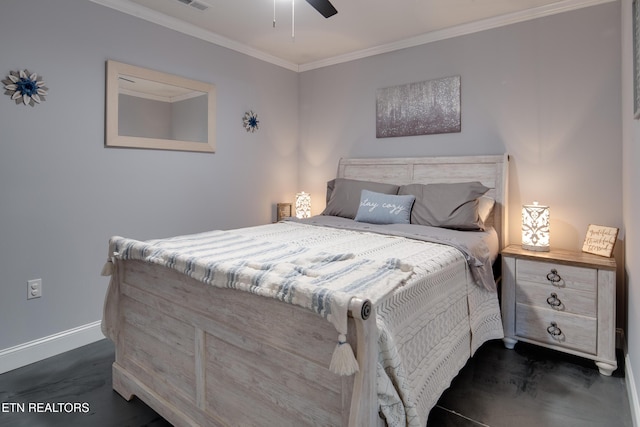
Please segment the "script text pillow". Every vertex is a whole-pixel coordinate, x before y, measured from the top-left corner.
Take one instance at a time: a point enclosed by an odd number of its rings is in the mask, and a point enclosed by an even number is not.
[[[409,224],[411,211],[412,206],[415,200],[415,196],[411,195],[390,195],[378,193],[366,190],[362,190],[360,204],[355,219],[356,221],[377,224],[389,224],[400,223]]]
[[[399,187],[398,185],[341,178],[337,178],[327,183],[327,205],[322,215],[336,216],[354,219],[358,210],[362,190],[367,190],[387,194],[396,195]]]

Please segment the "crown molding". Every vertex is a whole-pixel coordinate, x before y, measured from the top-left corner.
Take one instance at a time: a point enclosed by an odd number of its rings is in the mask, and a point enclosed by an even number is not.
[[[387,44],[382,45],[322,60],[299,65],[298,70],[302,72],[372,56],[421,45],[437,41],[470,34],[556,14],[575,10],[596,5],[613,2],[619,0],[592,0],[588,1],[576,0],[566,0],[561,2],[490,18],[426,33],[422,35]]]
[[[567,0],[543,6],[490,18],[431,32],[418,36],[321,60],[302,64],[295,64],[233,40],[221,36],[217,34],[126,0],[88,0],[90,1],[157,24],[200,39],[247,55],[292,71],[302,72],[325,67],[429,43],[535,19],[619,0]]]
[[[233,40],[224,37],[212,32],[140,5],[126,0],[88,0],[94,3],[134,16],[179,32],[247,55],[292,71],[299,71],[297,64],[282,59]]]

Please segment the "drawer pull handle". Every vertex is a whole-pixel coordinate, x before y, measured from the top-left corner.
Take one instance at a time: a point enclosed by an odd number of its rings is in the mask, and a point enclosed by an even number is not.
[[[562,334],[562,332],[560,328],[559,329],[556,322],[551,322],[549,327],[547,327],[547,331],[552,338],[558,340]]]
[[[559,309],[562,305],[561,301],[558,297],[556,293],[552,293],[551,292],[550,297],[548,297],[546,301],[551,307],[555,309]]]
[[[561,276],[558,273],[556,269],[552,269],[547,275],[546,277],[555,287],[562,280]]]

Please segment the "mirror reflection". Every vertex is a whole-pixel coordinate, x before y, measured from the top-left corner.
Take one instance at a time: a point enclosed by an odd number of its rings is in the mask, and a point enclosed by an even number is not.
[[[150,148],[191,151],[213,152],[215,147],[215,86],[159,72],[112,61],[107,61],[107,146]]]
[[[125,75],[119,75],[119,100],[118,131],[119,135],[128,136],[190,141],[207,143],[207,94],[202,92]]]

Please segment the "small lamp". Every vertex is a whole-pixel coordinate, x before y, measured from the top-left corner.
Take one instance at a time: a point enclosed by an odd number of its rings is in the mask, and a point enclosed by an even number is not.
[[[550,215],[548,206],[539,205],[537,201],[530,205],[523,205],[522,210],[522,248],[534,251],[549,251],[550,247],[549,243],[550,239],[549,226],[549,221]]]
[[[311,199],[310,194],[306,193],[303,191],[296,194],[295,208],[296,212],[296,218],[309,218],[311,215]]]

